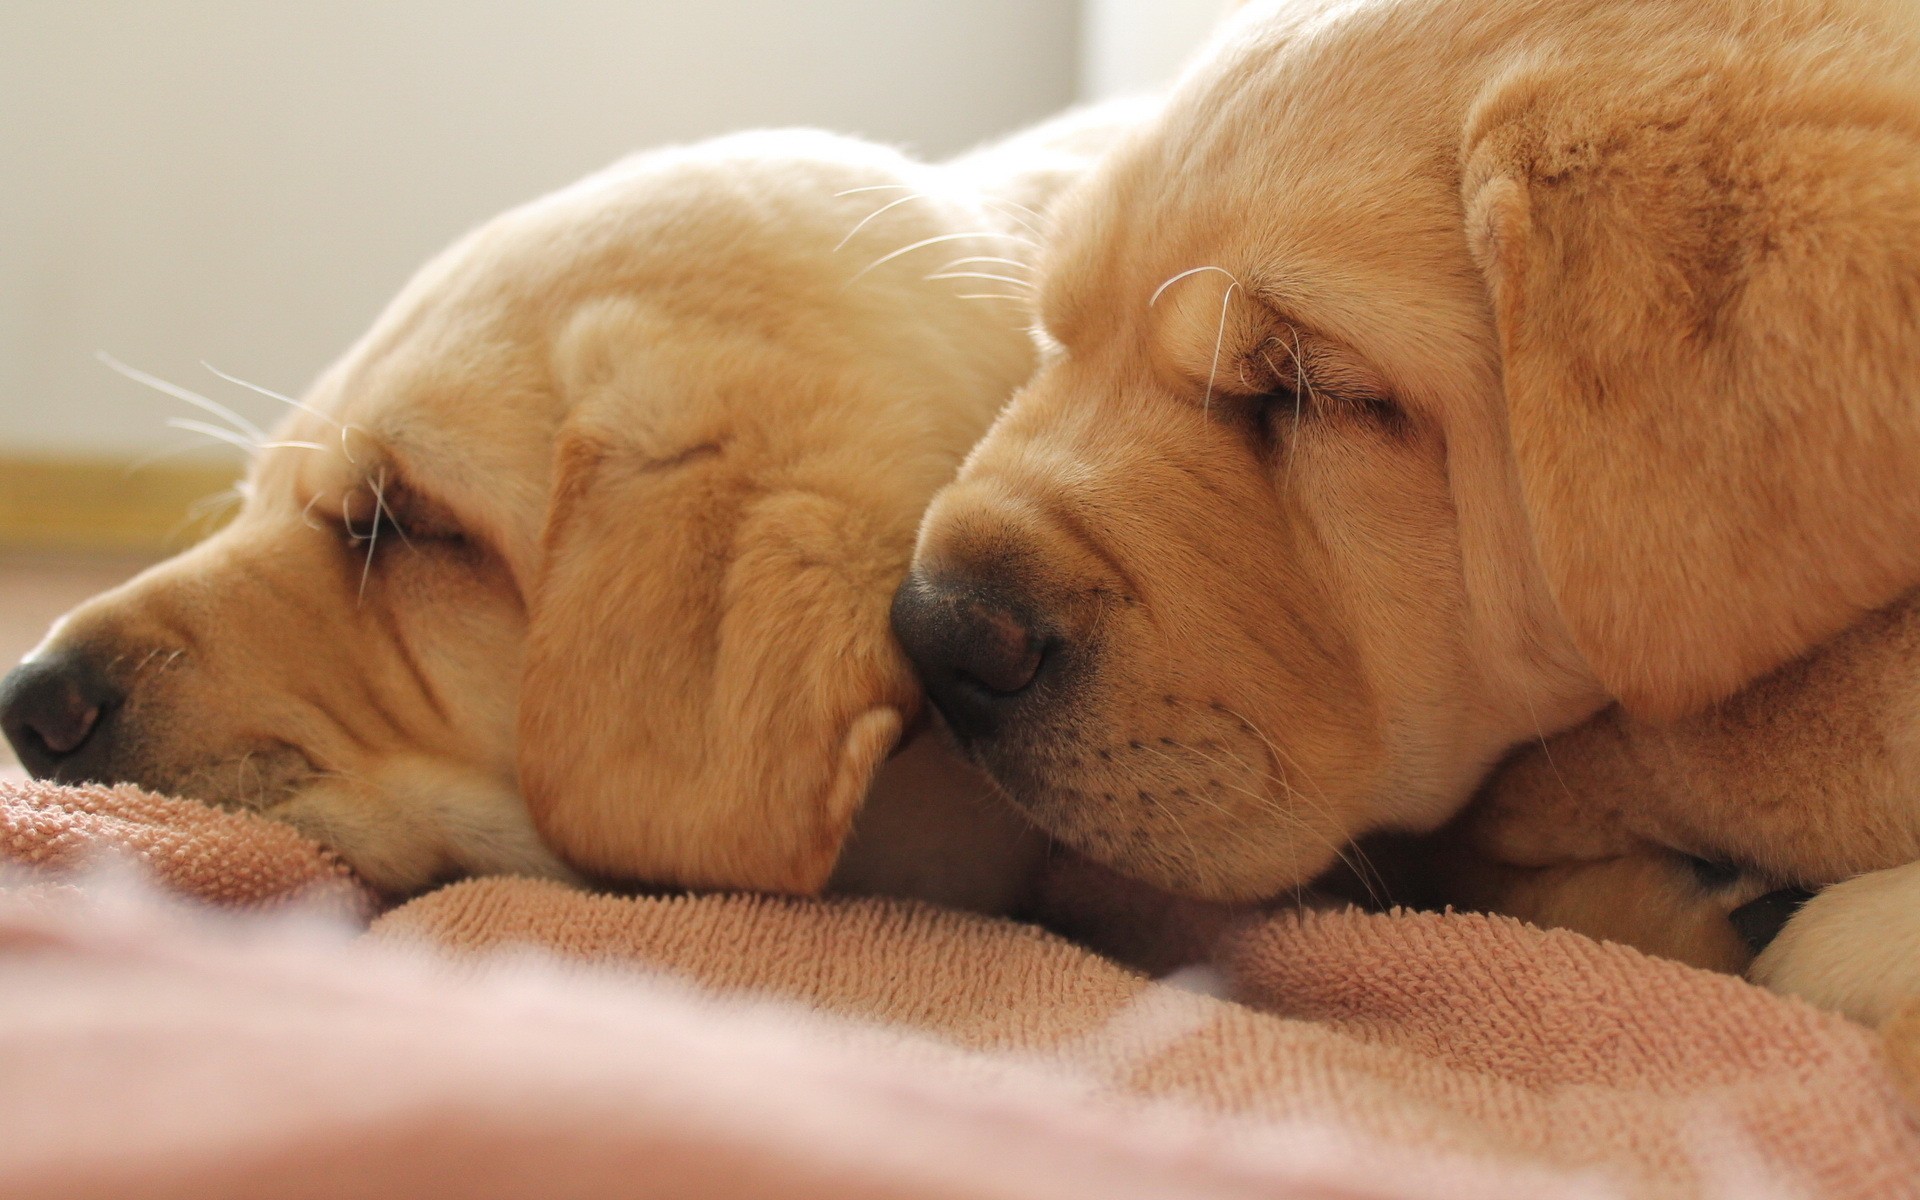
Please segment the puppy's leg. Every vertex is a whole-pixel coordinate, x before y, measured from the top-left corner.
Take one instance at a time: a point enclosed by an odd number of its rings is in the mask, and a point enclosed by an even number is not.
[[[1862,875],[1829,888],[1807,902],[1750,969],[1748,978],[1772,990],[1797,996],[1871,1025],[1879,1026],[1920,996],[1920,862]]]
[[[1670,851],[1644,846],[1619,855],[1587,857],[1588,847],[1552,866],[1518,866],[1490,861],[1457,842],[1444,848],[1442,895],[1446,902],[1460,908],[1506,914],[1545,928],[1562,928],[1710,970],[1739,975],[1754,957],[1732,915],[1768,892],[1773,884],[1764,878],[1708,864]]]
[[[1741,862],[1774,877],[1814,887],[1920,859],[1920,613],[1920,597],[1910,596],[1871,617],[1810,655],[1758,681],[1727,701],[1690,719],[1664,724],[1637,721],[1615,708],[1549,743],[1519,753],[1488,783],[1474,837],[1481,849],[1500,862],[1536,866],[1629,853],[1638,842],[1671,847],[1716,860]]]

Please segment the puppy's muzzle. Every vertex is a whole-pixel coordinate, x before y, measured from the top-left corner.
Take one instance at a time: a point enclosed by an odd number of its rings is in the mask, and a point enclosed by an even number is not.
[[[115,726],[126,695],[85,655],[58,652],[20,665],[0,683],[0,727],[23,765],[37,778],[52,778],[65,782],[111,782],[110,761],[113,755]]]
[[[892,628],[915,668],[930,699],[956,735],[965,741],[991,737],[1031,697],[1060,660],[1058,639],[1041,630],[1015,598],[978,583],[914,571],[903,583],[894,597],[891,612]]]

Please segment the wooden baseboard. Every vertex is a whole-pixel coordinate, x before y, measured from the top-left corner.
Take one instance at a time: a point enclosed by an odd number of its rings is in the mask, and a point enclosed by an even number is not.
[[[122,462],[0,457],[0,547],[58,550],[166,552],[184,548],[218,526],[230,508],[213,500],[237,480],[241,469],[238,465],[164,464],[136,468]]]

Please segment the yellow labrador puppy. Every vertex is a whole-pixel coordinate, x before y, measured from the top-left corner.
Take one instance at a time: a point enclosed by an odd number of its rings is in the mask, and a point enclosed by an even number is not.
[[[1035,361],[1021,285],[1048,197],[1134,116],[1115,108],[1049,126],[946,167],[923,167],[888,149],[815,132],[753,133],[638,156],[483,225],[423,269],[355,346],[314,384],[251,466],[239,516],[215,537],[69,614],[5,685],[0,722],[32,771],[59,780],[120,780],[280,816],[335,847],[372,883],[398,894],[460,872],[590,873],[658,884],[816,892],[839,867],[844,887],[901,890],[991,909],[1010,903],[1033,840],[930,741],[883,770],[921,709],[920,692],[885,620],[922,509]],[[876,775],[884,775],[868,828],[841,854]]]
[[[1318,873],[1355,834],[1441,824],[1513,745],[1571,727],[1612,703],[1648,722],[1697,712],[1920,584],[1920,119],[1920,19],[1903,0],[1296,0],[1246,8],[1153,122],[1062,203],[1039,294],[1047,360],[929,511],[894,624],[961,743],[1037,821],[1071,845],[1163,886],[1220,899],[1268,897]]]

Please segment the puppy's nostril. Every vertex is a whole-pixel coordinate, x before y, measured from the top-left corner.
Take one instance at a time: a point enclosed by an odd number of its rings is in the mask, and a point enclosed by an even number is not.
[[[994,588],[976,580],[931,578],[916,574],[910,575],[896,594],[892,611],[893,630],[915,667],[932,703],[941,711],[949,728],[963,739],[990,737],[1047,670],[1055,642],[1040,634],[1014,603]]]
[[[1009,613],[974,603],[967,606],[971,611],[969,646],[956,662],[956,672],[997,695],[1006,696],[1021,692],[1032,683],[1042,662],[1044,648],[1017,619]]]
[[[70,685],[53,705],[26,718],[26,727],[38,736],[49,751],[59,755],[68,754],[82,745],[98,720],[99,707],[87,704],[79,695],[78,688]]]
[[[97,673],[86,665],[60,656],[22,664],[0,683],[0,727],[26,767],[36,775],[47,775],[64,763],[73,762],[90,741],[99,741],[104,711],[116,694]]]

